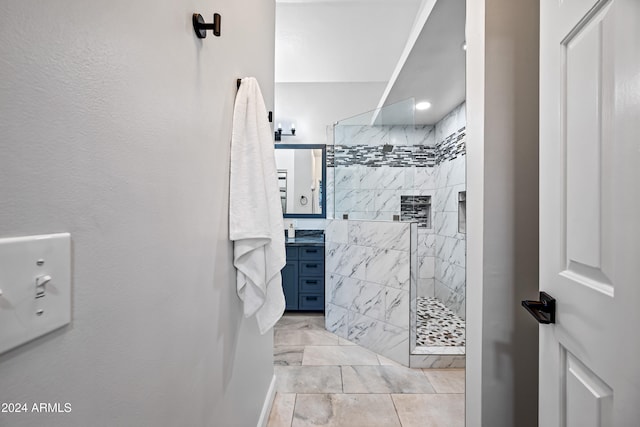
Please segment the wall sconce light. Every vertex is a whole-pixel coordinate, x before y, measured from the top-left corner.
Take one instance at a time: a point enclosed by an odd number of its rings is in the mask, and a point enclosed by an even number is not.
[[[281,141],[282,136],[295,136],[296,134],[295,123],[291,123],[290,128],[290,133],[283,133],[283,130],[282,123],[278,123],[277,128],[275,132],[275,141]]]

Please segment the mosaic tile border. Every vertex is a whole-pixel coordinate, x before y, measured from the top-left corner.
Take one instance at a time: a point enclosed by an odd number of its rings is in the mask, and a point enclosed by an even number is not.
[[[434,167],[445,161],[450,161],[460,156],[466,155],[466,126],[448,136],[434,147],[425,145],[335,145],[327,147],[327,167],[346,167],[358,165],[370,167]]]
[[[441,142],[436,144],[435,150],[436,154],[436,164],[440,164],[444,161],[450,161],[458,157],[466,154],[466,127],[462,127],[462,128],[448,136]]]
[[[393,167],[434,167],[436,163],[436,155],[434,147],[423,145],[355,145],[351,146],[343,145],[335,145],[334,149],[332,165],[346,167],[354,165],[361,165],[371,167],[380,167],[384,166]]]
[[[328,168],[333,168],[335,164],[335,146],[333,145],[327,145],[326,148],[326,164]]]

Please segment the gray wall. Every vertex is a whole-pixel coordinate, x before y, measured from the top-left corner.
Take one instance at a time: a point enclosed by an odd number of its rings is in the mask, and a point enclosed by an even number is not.
[[[518,427],[537,426],[538,325],[520,305],[521,299],[536,299],[538,286],[538,50],[539,18],[538,1],[483,0],[467,2],[467,111],[468,115],[467,174],[467,360],[467,426]]]
[[[254,75],[259,79],[269,107],[273,105],[274,2],[261,0],[188,1],[148,0],[64,0],[53,2],[6,0],[0,3],[0,237],[69,231],[73,241],[73,320],[71,326],[0,356],[0,402],[70,402],[71,414],[2,415],[2,426],[256,426],[272,376],[272,334],[259,336],[254,319],[244,320],[236,293],[231,245],[228,241],[228,188],[230,131],[237,76]],[[210,23],[214,11],[222,14],[222,36],[197,40],[191,26],[191,13],[200,11]]]

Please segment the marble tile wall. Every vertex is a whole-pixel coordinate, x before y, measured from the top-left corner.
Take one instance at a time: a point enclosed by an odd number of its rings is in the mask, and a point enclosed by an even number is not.
[[[335,218],[343,218],[343,214],[349,214],[349,219],[364,220],[376,220],[393,221],[394,215],[401,216],[401,195],[431,195],[434,181],[434,168],[419,167],[408,167],[404,168],[387,166],[373,168],[359,165],[354,166],[334,168],[334,176]]]
[[[409,362],[410,330],[410,297],[411,277],[416,274],[412,269],[411,254],[416,255],[411,249],[411,228],[417,229],[415,223],[361,221],[329,220],[325,232],[325,317],[327,330],[406,366]]]
[[[465,183],[465,138],[466,118],[464,102],[435,125],[436,166],[434,168],[430,185],[423,190],[423,194],[432,194],[431,215],[431,228],[418,230],[418,252],[419,272],[417,284],[417,297],[441,297],[447,306],[459,315],[464,315],[464,282],[460,283],[460,277],[464,278],[464,259],[464,235],[452,229],[450,221],[454,216],[457,222],[457,191],[464,191]],[[457,267],[449,267],[452,262]]]
[[[436,250],[435,245],[435,236],[433,228],[418,228],[417,233],[417,243],[418,253],[417,258],[418,262],[417,297],[435,297],[435,254]],[[433,207],[432,209],[432,226],[433,224]]]
[[[465,270],[466,234],[458,232],[458,193],[465,190],[466,111],[464,102],[434,126],[417,127],[407,126],[335,126],[335,144],[328,174],[328,206],[331,217],[341,219],[346,213],[351,220],[393,221],[395,216],[400,217],[402,196],[431,196],[431,209],[430,228],[418,229],[418,248],[417,297],[437,297],[450,309],[464,319],[465,305]],[[416,157],[410,149],[403,149],[412,145],[421,145],[424,152],[431,150],[427,161]],[[402,155],[406,156],[405,162],[398,162],[398,157],[390,157],[394,152],[384,154],[381,147],[385,144],[390,144]],[[378,166],[374,167],[366,162],[373,162]]]
[[[400,216],[400,195],[422,195],[424,191],[432,188],[435,159],[435,128],[431,126],[336,126],[334,138],[335,142],[331,156],[332,160],[328,163],[329,171],[334,177],[334,217],[340,219],[347,213],[350,219],[392,221],[395,216]],[[392,145],[393,149],[387,152],[383,151],[384,144]]]
[[[466,103],[463,103],[456,107],[435,125],[434,134],[434,146],[447,140],[447,137],[456,132],[460,129],[466,126]]]
[[[437,146],[448,145],[453,148],[441,157],[434,174],[434,184],[435,190],[432,203],[433,229],[429,230],[433,235],[433,288],[423,283],[422,289],[427,293],[419,296],[437,297],[446,307],[465,320],[466,268],[466,234],[459,232],[458,227],[458,193],[466,190],[466,163],[464,149],[459,150],[460,146],[465,147],[465,128],[466,124],[465,103],[450,113],[436,125]]]
[[[335,168],[331,167],[327,167],[326,179],[327,181],[325,186],[326,192],[326,218],[331,219],[335,218]],[[328,154],[328,149],[327,154]]]

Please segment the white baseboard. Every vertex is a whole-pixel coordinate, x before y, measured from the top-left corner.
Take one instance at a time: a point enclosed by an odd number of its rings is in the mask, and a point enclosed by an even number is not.
[[[268,422],[269,417],[273,404],[276,392],[276,377],[274,373],[271,383],[267,392],[263,406],[257,426],[258,427],[266,427]]]

